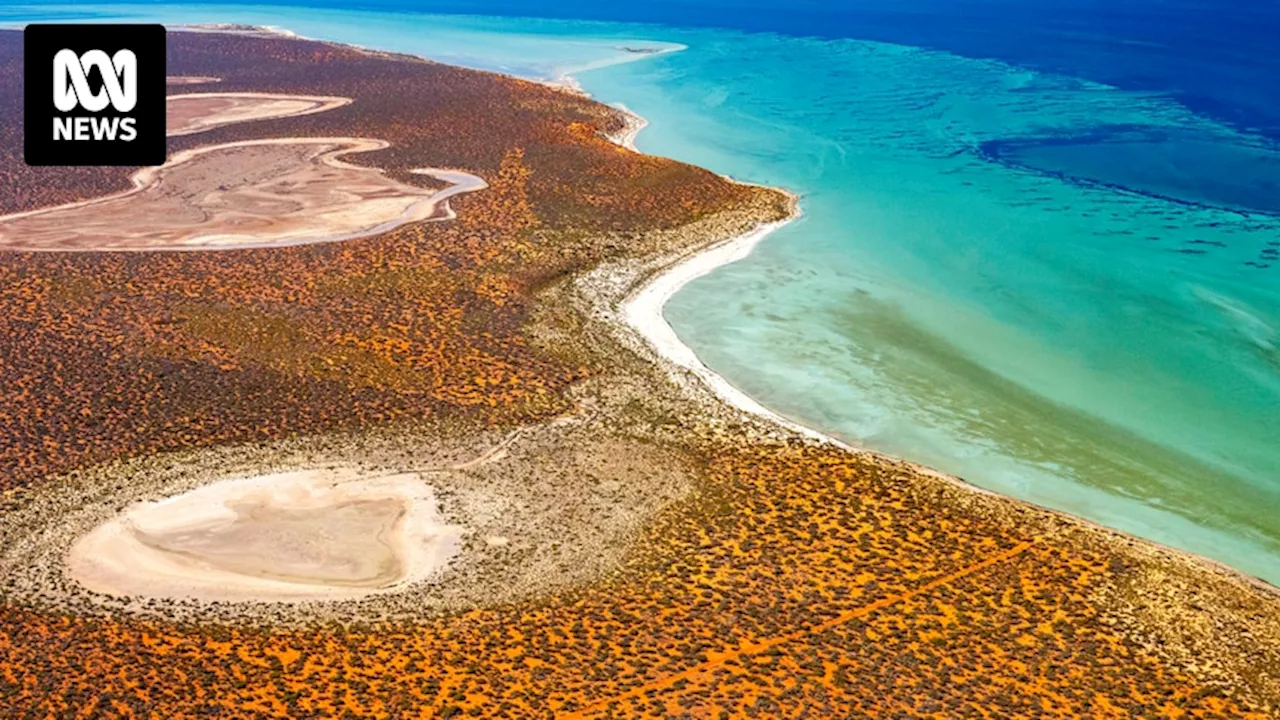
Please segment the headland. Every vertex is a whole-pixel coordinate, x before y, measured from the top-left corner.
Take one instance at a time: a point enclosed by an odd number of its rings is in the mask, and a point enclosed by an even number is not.
[[[108,252],[96,241],[58,253],[0,251],[0,420],[4,523],[0,525],[0,663],[8,702],[32,713],[60,713],[76,702],[115,703],[107,712],[353,715],[774,716],[1000,715],[1264,717],[1277,707],[1280,631],[1275,594],[1216,566],[1029,505],[971,489],[917,466],[834,444],[758,408],[703,367],[661,321],[662,302],[683,282],[737,256],[798,211],[795,197],[618,146],[639,128],[634,117],[555,87],[354,48],[248,31],[172,35],[173,76],[220,79],[219,92],[351,99],[340,107],[229,122],[183,120],[206,129],[173,137],[167,188],[196,187],[177,170],[229,148],[295,148],[270,163],[323,176],[358,167],[326,190],[385,180],[365,196],[430,198],[458,176],[428,179],[418,168],[452,168],[484,183],[450,198],[450,212],[380,226],[366,222],[333,243],[280,242],[291,230],[264,223],[258,245],[208,252]],[[121,169],[95,168],[59,175],[0,158],[9,187],[0,209],[16,221],[142,199],[152,187]],[[244,165],[228,162],[205,167],[202,194],[245,176]],[[273,187],[279,204],[314,192],[269,173],[242,193]],[[146,236],[138,208],[115,214],[111,235]],[[336,161],[337,137],[381,143]],[[16,57],[17,33],[0,33],[2,58]],[[19,147],[11,124],[0,123],[0,148]],[[14,61],[0,65],[0,83],[20,84]],[[259,214],[264,222],[287,215],[273,204]],[[236,222],[201,210],[213,225]]]

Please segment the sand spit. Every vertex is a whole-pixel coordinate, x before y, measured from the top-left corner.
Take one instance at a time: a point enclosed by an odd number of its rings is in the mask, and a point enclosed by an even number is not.
[[[352,99],[343,97],[241,92],[221,93],[192,93],[167,96],[167,135],[171,137],[193,134],[228,125],[251,121],[297,117],[327,111],[350,104]],[[216,78],[169,78],[171,85],[175,79],[193,83],[216,81]]]
[[[0,249],[39,251],[202,250],[271,247],[346,240],[383,233],[405,223],[453,218],[447,199],[487,187],[481,178],[456,170],[423,169],[416,171],[452,184],[443,190],[430,190],[395,180],[377,169],[342,162],[344,155],[388,148],[386,141],[344,137],[340,138],[290,138],[237,142],[177,152],[163,166],[141,169],[132,176],[133,189],[116,195],[0,217]]]
[[[166,84],[172,86],[216,83],[222,81],[220,77],[206,76],[168,76],[166,79]]]
[[[584,72],[619,65],[687,50],[688,46],[676,43],[666,43],[660,46],[621,46],[615,47],[619,54],[603,58],[576,66],[564,68],[553,78],[526,78],[512,76],[553,87],[584,97],[590,97],[590,94],[585,91],[575,76]]]
[[[606,139],[633,152],[639,152],[635,144],[636,139],[641,131],[648,125],[648,120],[635,113],[622,103],[617,103],[612,106],[622,114],[624,121],[624,125],[618,132],[606,135]]]
[[[357,598],[421,581],[440,571],[457,551],[461,528],[445,524],[439,516],[433,489],[416,473],[373,475],[351,468],[300,471],[222,480],[164,500],[139,503],[85,535],[70,550],[67,570],[85,588],[109,595],[191,599],[203,601],[292,601]]]
[[[223,34],[240,35],[251,37],[306,39],[305,37],[287,29],[269,25],[258,25],[239,23],[191,23],[191,24],[166,25],[167,32],[213,33]]]

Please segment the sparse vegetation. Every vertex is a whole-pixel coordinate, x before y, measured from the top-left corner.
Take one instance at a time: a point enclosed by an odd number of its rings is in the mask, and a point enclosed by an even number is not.
[[[530,83],[321,43],[266,37],[185,33],[171,37],[170,74],[224,78],[217,88],[352,96],[352,105],[315,115],[220,128],[173,147],[277,135],[365,135],[389,140],[391,148],[351,158],[413,182],[412,167],[457,167],[483,176],[491,189],[456,200],[457,222],[407,226],[376,237],[329,245],[211,253],[0,254],[0,510],[14,518],[59,489],[99,482],[107,497],[129,479],[101,480],[113,468],[236,444],[264,454],[299,437],[341,437],[359,452],[360,433],[377,429],[462,436],[578,419],[621,449],[586,467],[593,486],[628,477],[608,463],[678,456],[693,477],[683,500],[663,505],[592,581],[437,611],[296,624],[295,618],[183,612],[141,597],[127,610],[66,601],[71,592],[0,590],[0,705],[6,717],[324,718],[555,717],[1263,717],[1275,709],[1277,598],[1230,575],[1025,505],[973,492],[904,463],[815,443],[717,407],[633,352],[592,313],[628,289],[574,285],[594,267],[612,268],[719,239],[786,213],[786,198],[671,161],[634,154],[601,138],[624,121],[600,104]],[[0,106],[0,212],[36,207],[119,190],[129,169],[85,169],[56,175],[21,165],[16,102]],[[19,98],[20,34],[0,30],[0,96]],[[1198,652],[1216,625],[1191,622],[1212,610],[1256,631],[1215,641],[1234,645],[1229,653]],[[1134,587],[1153,565],[1179,580],[1154,602]],[[1231,602],[1188,611],[1193,588],[1230,586]],[[1171,605],[1185,631],[1156,633]],[[629,454],[638,442],[661,450]]]

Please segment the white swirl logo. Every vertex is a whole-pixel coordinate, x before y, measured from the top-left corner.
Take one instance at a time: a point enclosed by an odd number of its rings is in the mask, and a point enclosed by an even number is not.
[[[79,55],[69,49],[63,49],[54,55],[53,90],[55,108],[62,112],[70,112],[78,106],[89,112],[97,112],[106,108],[109,103],[118,112],[129,112],[135,107],[137,100],[137,62],[135,54],[130,50],[120,50],[110,57],[102,50],[91,50]],[[98,68],[103,80],[102,88],[96,93],[91,92],[88,80],[89,70],[94,67]]]

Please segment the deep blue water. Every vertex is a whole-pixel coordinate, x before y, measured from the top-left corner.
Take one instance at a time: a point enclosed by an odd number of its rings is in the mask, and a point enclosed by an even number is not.
[[[1170,95],[1193,110],[1280,140],[1280,4],[1273,0],[904,0],[793,0],[782,3],[771,0],[653,0],[649,2],[617,3],[588,0],[459,0],[348,2],[341,0],[289,0],[269,3],[294,6],[644,22],[677,27],[714,27],[826,38],[856,38],[938,49],[974,58],[993,58],[1017,65],[1091,80],[1133,90],[1147,90]]]
[[[1187,144],[1179,157],[1169,157],[1170,144],[1117,145],[1102,131],[1083,138],[1023,137],[989,143],[991,157],[1067,177],[1248,211],[1276,212],[1280,196],[1273,182],[1280,152],[1280,0],[1170,0],[909,0],[905,2],[802,0],[782,4],[760,0],[659,0],[643,3],[603,3],[590,0],[460,0],[347,2],[339,0],[276,0],[265,5],[423,13],[462,14],[641,22],[673,27],[709,27],[822,38],[855,38],[937,49],[972,58],[991,58],[1014,65],[1169,97],[1193,111],[1256,134],[1269,145],[1225,160]]]
[[[1054,134],[1036,135],[986,141],[979,146],[978,154],[989,160],[1057,176],[1076,183],[1107,185],[1117,189],[1154,196],[1189,205],[1233,210],[1242,214],[1280,215],[1280,152],[1266,141],[1225,145],[1212,138],[1200,138],[1193,133],[1181,134],[1140,126],[1098,127],[1080,136]]]
[[[370,11],[309,0],[304,5],[31,7],[0,12],[0,18],[126,17],[174,22],[247,22],[279,25],[315,37],[425,55],[450,62],[536,77],[574,76],[601,101],[624,103],[652,121],[638,141],[639,149],[799,192],[807,217],[779,231],[747,258],[693,282],[671,299],[665,316],[704,363],[768,407],[842,438],[955,473],[975,483],[1218,559],[1280,583],[1280,289],[1277,65],[1275,4],[898,2],[895,6],[794,4],[785,9],[741,2],[659,3],[623,9],[582,3],[444,3],[374,6]],[[420,10],[646,20],[651,25],[422,14]],[[679,42],[685,51],[641,58],[620,49],[636,42]]]

